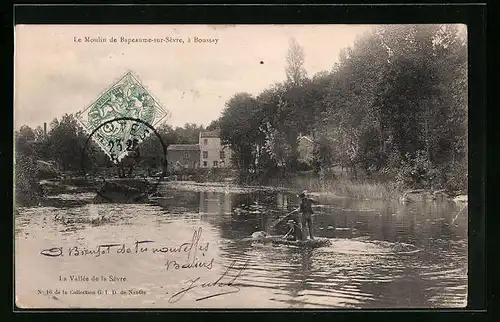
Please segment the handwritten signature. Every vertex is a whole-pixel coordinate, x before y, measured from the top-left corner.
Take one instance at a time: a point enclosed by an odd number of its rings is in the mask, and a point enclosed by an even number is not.
[[[240,267],[236,269],[236,261],[233,261],[231,264],[224,272],[216,281],[208,282],[201,282],[199,277],[186,281],[187,286],[183,288],[179,291],[172,295],[169,299],[169,303],[175,303],[182,299],[189,291],[198,288],[216,288],[223,289],[223,291],[214,293],[207,296],[201,297],[196,299],[196,301],[200,301],[215,297],[233,293],[236,293],[240,291],[239,287],[235,285],[236,280],[241,274],[248,266],[249,260],[248,260]],[[233,278],[226,282],[222,281],[227,277],[231,278],[228,273],[233,270],[238,272]]]
[[[121,243],[114,243],[97,245],[95,248],[91,249],[79,246],[74,246],[68,247],[67,256],[85,256],[90,255],[97,257],[114,253],[120,255],[144,253],[157,253],[161,254],[168,253],[182,253],[186,254],[188,259],[195,257],[196,252],[200,251],[203,254],[208,251],[209,243],[202,244],[200,241],[202,234],[202,228],[200,227],[194,231],[191,242],[185,242],[177,246],[153,246],[156,241],[148,240],[143,240],[137,241],[131,246]],[[39,254],[50,257],[59,257],[64,256],[64,252],[63,247],[54,247],[42,250]]]

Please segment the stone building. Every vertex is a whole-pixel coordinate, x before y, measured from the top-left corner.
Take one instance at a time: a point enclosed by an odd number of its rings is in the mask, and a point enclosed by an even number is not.
[[[178,170],[182,168],[187,169],[195,169],[199,168],[200,162],[200,146],[197,144],[174,144],[167,147],[167,153],[168,169]]]
[[[297,149],[298,155],[298,160],[303,163],[312,164],[314,155],[314,146],[315,144],[312,138],[308,136],[304,136],[300,135],[298,138],[298,145]]]
[[[229,147],[222,144],[219,131],[211,131],[207,132],[200,132],[199,138],[200,156],[200,168],[231,168],[231,162],[232,152]]]
[[[168,168],[174,170],[186,169],[211,168],[230,168],[232,153],[229,147],[222,145],[219,134],[219,131],[212,131],[208,132],[199,132],[199,144],[176,144],[168,146],[167,153]]]

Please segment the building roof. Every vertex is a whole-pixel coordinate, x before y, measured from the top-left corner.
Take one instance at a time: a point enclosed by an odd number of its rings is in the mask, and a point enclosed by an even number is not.
[[[216,131],[210,131],[200,132],[200,137],[203,138],[219,138],[220,136],[220,131],[218,130],[214,130]]]
[[[198,151],[200,150],[200,146],[197,144],[172,144],[167,147],[167,150],[176,151]]]

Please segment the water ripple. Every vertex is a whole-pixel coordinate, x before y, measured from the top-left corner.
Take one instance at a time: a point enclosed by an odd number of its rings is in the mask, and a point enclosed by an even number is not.
[[[113,275],[128,277],[126,288],[143,289],[148,295],[142,296],[118,297],[112,302],[101,297],[86,298],[84,304],[79,297],[61,299],[58,304],[68,307],[112,305],[116,307],[173,307],[167,301],[168,295],[180,289],[186,281],[198,277],[204,281],[215,281],[227,270],[226,280],[237,277],[235,284],[241,288],[240,292],[225,296],[222,300],[204,301],[207,306],[223,303],[225,307],[288,307],[295,308],[318,307],[341,308],[449,307],[465,306],[467,300],[467,226],[447,225],[456,210],[440,207],[419,209],[414,206],[399,209],[397,205],[381,205],[367,201],[358,202],[339,198],[330,200],[331,204],[320,205],[314,217],[315,231],[318,237],[331,238],[331,246],[314,249],[305,249],[259,244],[247,239],[255,230],[263,230],[267,225],[267,220],[274,220],[287,210],[287,204],[293,204],[294,196],[279,192],[221,185],[208,190],[200,185],[185,186],[181,189],[177,183],[176,191],[163,186],[162,191],[171,195],[153,201],[149,204],[93,204],[91,193],[66,194],[54,196],[40,207],[18,208],[19,214],[15,219],[16,247],[16,287],[26,294],[34,290],[32,285],[51,287],[58,284],[55,274]],[[75,245],[81,247],[92,247],[101,243],[115,242],[130,245],[139,240],[153,240],[159,245],[178,245],[192,240],[194,231],[202,227],[202,241],[209,244],[208,252],[196,255],[197,260],[214,260],[213,269],[173,270],[167,263],[174,260],[184,264],[188,259],[185,254],[137,254],[126,256],[99,257],[91,260],[78,257],[69,257],[62,261],[52,260],[39,256],[40,248],[61,245]],[[201,289],[188,296],[177,307],[194,307],[195,302],[188,300],[203,293]],[[286,232],[286,225],[276,225],[274,233],[279,234]],[[248,266],[239,274],[233,267],[242,267],[247,262]],[[123,288],[123,284],[112,282],[110,288]],[[39,276],[46,276],[41,282]]]

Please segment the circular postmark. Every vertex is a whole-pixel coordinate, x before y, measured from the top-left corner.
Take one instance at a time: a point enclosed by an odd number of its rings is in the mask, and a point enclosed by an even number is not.
[[[106,203],[130,203],[146,201],[149,199],[149,195],[156,192],[161,181],[165,178],[167,170],[167,148],[161,136],[152,125],[145,121],[138,118],[128,117],[118,117],[104,122],[95,128],[86,139],[81,152],[81,168],[85,177],[89,174],[86,164],[90,161],[87,152],[93,139],[96,141],[94,135],[112,130],[114,132],[117,123],[123,126],[124,122],[130,122],[132,126],[127,126],[128,132],[121,136],[117,135],[113,135],[112,140],[106,139],[108,142],[101,142],[97,141],[102,150],[110,159],[112,164],[118,171],[118,178],[110,178],[106,179],[105,176],[99,176],[102,180],[102,184],[97,190],[95,201]],[[162,156],[160,159],[161,173],[156,175],[157,179],[150,183],[144,176],[141,181],[140,178],[130,175],[134,166],[130,167],[130,163],[138,160],[140,155],[139,148],[141,141],[145,139],[151,131],[161,144]],[[125,176],[124,169],[124,162],[128,162],[129,173]],[[108,150],[104,150],[104,146],[108,147],[103,143],[109,143],[113,146]],[[121,154],[120,159],[112,152],[117,151],[118,147]]]

